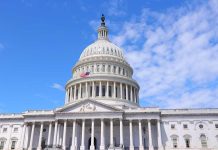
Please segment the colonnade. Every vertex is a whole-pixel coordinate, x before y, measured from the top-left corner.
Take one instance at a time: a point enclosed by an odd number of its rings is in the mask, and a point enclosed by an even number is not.
[[[90,150],[101,149],[99,150],[114,149],[114,146],[115,147],[113,139],[114,135],[114,121],[119,121],[119,133],[120,137],[119,146],[122,150],[125,147],[129,147],[130,150],[134,150],[136,146],[137,148],[138,146],[139,150],[144,150],[143,140],[142,136],[143,138],[142,126],[144,126],[144,120],[128,120],[129,126],[129,145],[124,145],[124,134],[123,127],[124,127],[123,123],[124,123],[122,119],[118,120],[109,119],[100,119],[100,138],[100,144],[99,148],[94,146],[95,130],[95,121],[99,119],[91,119],[91,141]],[[62,142],[61,146],[63,150],[66,150],[67,146],[66,141],[67,126],[71,126],[69,123],[73,124],[72,125],[72,138],[70,150],[76,150],[78,149],[83,150],[88,149],[85,145],[85,137],[87,134],[85,133],[86,121],[90,121],[90,119],[86,120],[87,119],[84,119],[80,120],[62,120],[63,130],[63,134],[58,133],[58,126],[60,125],[59,121],[51,122],[49,122],[49,129],[48,134],[47,145],[52,145],[53,148],[56,148],[58,144],[58,136],[62,136],[63,141]],[[27,126],[31,127],[31,131],[29,136],[25,136],[31,138],[27,139],[28,150],[32,150],[33,148],[33,138],[35,133],[36,123],[37,122],[33,122],[30,124],[24,124],[23,129],[22,141],[21,146],[22,148],[26,148],[24,142],[24,137]],[[133,138],[133,121],[138,123],[139,145],[134,145]],[[161,135],[160,121],[158,120],[154,120],[156,123],[157,127],[158,139],[157,137],[158,145],[158,150],[162,150],[163,148],[162,144]],[[152,138],[151,124],[151,120],[146,120],[148,128],[149,146],[149,150],[153,150],[154,148]],[[110,146],[108,147],[106,146],[105,135],[105,121],[109,121],[110,131],[110,142],[109,140]],[[81,145],[77,148],[78,142],[76,139],[77,135],[76,129],[77,125],[77,121],[81,121]],[[37,150],[41,150],[43,148],[41,147],[43,128],[46,122],[39,122],[40,124],[40,132],[38,138],[38,143]],[[52,140],[51,132],[53,124],[54,124],[54,135]],[[50,141],[53,140],[53,142]]]
[[[73,86],[68,87],[66,94],[66,103],[77,100],[88,98],[107,98],[116,99],[127,100],[131,102],[138,103],[138,89],[134,86],[129,84],[111,81],[92,81],[88,82],[89,81],[81,83],[80,83],[72,85]]]

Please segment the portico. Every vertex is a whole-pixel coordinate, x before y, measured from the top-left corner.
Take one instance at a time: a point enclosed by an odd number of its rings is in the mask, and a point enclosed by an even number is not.
[[[158,125],[160,125],[158,119],[131,119],[129,120],[119,117],[114,118],[110,117],[97,117],[96,115],[95,119],[86,118],[64,119],[58,119],[54,121],[34,122],[27,122],[26,127],[31,129],[27,136],[31,138],[26,139],[26,143],[27,147],[21,147],[30,149],[35,148],[33,144],[33,138],[38,141],[37,150],[42,149],[41,145],[43,128],[49,129],[48,135],[44,137],[47,141],[46,147],[58,148],[66,150],[67,149],[74,150],[81,149],[79,150],[93,149],[91,150],[98,149],[104,150],[109,149],[121,149],[128,148],[132,150],[137,149],[143,150],[146,149],[153,150],[155,146],[157,150],[157,146],[153,145],[153,140],[158,141],[158,147],[162,147],[162,142],[157,140],[157,136],[153,134],[151,127],[159,129]],[[33,132],[38,128],[41,133],[37,136]],[[91,143],[89,146],[89,140],[91,137]],[[158,130],[158,134],[161,134],[160,130]],[[54,135],[53,139],[50,135]],[[73,139],[70,141],[65,139]],[[144,137],[149,137],[148,139]],[[96,139],[96,142],[93,140]]]

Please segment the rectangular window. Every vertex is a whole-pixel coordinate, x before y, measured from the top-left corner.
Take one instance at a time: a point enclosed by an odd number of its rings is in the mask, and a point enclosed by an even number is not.
[[[102,96],[105,96],[106,92],[106,88],[104,84],[102,87]]]
[[[5,141],[1,140],[3,141],[0,141],[0,150],[3,150],[4,149]]]
[[[14,128],[13,132],[17,133],[18,132],[18,128]]]
[[[90,86],[90,97],[92,97],[92,86]]]
[[[188,128],[188,125],[187,124],[183,124],[183,128],[186,129]]]
[[[6,133],[7,132],[7,128],[3,128],[3,133]]]
[[[112,97],[112,88],[113,87],[109,86],[109,97]]]
[[[16,147],[16,142],[18,141],[12,141],[11,145],[11,149],[14,150]]]
[[[99,96],[99,86],[96,86],[96,96]]]
[[[171,129],[175,129],[175,124],[171,124]]]
[[[218,124],[215,124],[215,128],[218,129]]]

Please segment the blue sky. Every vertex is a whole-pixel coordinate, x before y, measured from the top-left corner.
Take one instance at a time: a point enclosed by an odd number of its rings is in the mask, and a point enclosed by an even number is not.
[[[218,27],[218,2],[214,0],[208,1],[200,0],[196,1],[184,0],[141,0],[133,1],[113,0],[109,1],[49,0],[0,0],[0,113],[16,113],[28,110],[52,109],[64,105],[64,92],[63,88],[66,82],[71,76],[71,69],[78,59],[83,49],[96,39],[96,30],[99,24],[101,14],[104,13],[106,17],[106,21],[110,31],[110,40],[123,48],[127,59],[133,67],[135,72],[134,78],[142,85],[140,96],[142,106],[158,106],[162,108],[213,107],[218,107]]]

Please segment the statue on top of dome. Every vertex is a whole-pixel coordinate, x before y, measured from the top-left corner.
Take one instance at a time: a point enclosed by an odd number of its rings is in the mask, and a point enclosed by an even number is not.
[[[101,19],[102,23],[101,21],[101,26],[105,26],[105,18],[104,14],[102,14]]]

